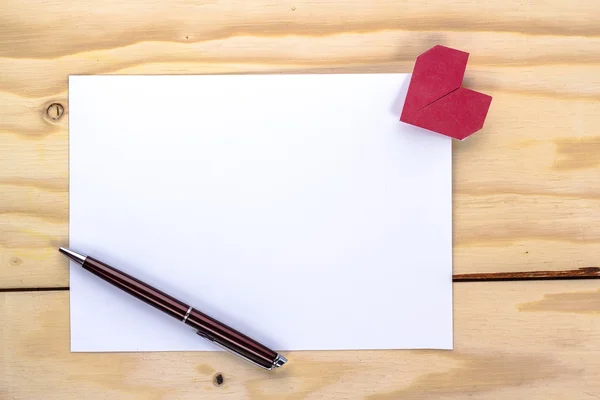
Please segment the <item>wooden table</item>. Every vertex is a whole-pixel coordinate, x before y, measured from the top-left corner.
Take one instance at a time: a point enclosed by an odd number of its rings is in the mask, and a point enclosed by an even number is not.
[[[566,280],[455,283],[455,351],[370,351],[292,352],[287,367],[269,374],[221,353],[70,354],[69,350],[68,262],[57,254],[56,247],[68,243],[68,121],[67,78],[69,74],[172,74],[284,72],[410,72],[416,55],[438,43],[472,52],[465,79],[467,86],[493,95],[494,101],[484,130],[454,147],[454,270],[456,274],[542,270],[560,271],[600,265],[600,2],[589,0],[406,1],[402,0],[252,1],[33,1],[4,0],[0,5],[0,291],[0,399],[334,399],[600,399],[600,280]],[[107,115],[112,104],[104,104]]]

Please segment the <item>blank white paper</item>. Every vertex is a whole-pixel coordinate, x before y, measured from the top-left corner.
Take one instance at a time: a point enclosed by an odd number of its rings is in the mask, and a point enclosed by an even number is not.
[[[114,76],[71,76],[69,80],[70,164],[70,247],[133,275],[277,350],[452,348],[451,139],[398,121],[410,75],[404,74],[345,74],[333,75]],[[217,350],[182,323],[122,292],[73,264],[71,268],[71,351],[148,351]]]

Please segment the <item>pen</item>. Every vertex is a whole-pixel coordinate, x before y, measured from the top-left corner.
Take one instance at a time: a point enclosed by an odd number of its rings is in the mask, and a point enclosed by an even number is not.
[[[79,264],[86,270],[133,296],[177,319],[196,330],[198,335],[254,364],[268,370],[282,366],[287,362],[286,358],[274,351],[230,327],[195,309],[191,306],[119,270],[89,256],[84,255],[67,248],[60,247],[60,252]]]

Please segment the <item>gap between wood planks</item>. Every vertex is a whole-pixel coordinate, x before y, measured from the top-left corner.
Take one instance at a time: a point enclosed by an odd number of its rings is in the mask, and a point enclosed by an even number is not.
[[[583,267],[578,269],[558,271],[539,271],[517,272],[481,273],[457,274],[453,275],[453,282],[483,282],[506,281],[526,281],[549,280],[591,279],[600,279],[600,267]],[[63,287],[31,288],[0,288],[0,292],[34,292],[57,291],[66,291],[70,288],[67,286]]]
[[[453,282],[478,282],[483,281],[487,282],[492,281],[518,281],[541,280],[555,280],[578,279],[600,279],[600,267],[583,267],[578,269],[558,271],[539,271],[517,272],[482,273],[457,274],[453,275]]]

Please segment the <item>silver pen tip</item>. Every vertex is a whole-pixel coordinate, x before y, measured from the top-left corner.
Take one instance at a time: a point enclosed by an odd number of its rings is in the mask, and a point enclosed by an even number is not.
[[[80,264],[84,263],[87,257],[87,256],[84,255],[76,252],[70,249],[62,247],[60,247],[59,250],[60,252],[68,257],[72,260]]]
[[[288,360],[283,356],[279,354],[278,354],[273,363],[273,367],[276,368],[283,366]]]

